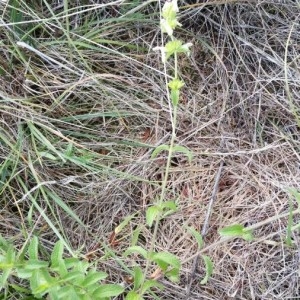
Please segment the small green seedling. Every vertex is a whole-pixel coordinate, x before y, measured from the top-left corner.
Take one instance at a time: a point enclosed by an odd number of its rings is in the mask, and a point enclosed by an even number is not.
[[[219,234],[223,237],[241,238],[247,241],[252,241],[254,237],[253,236],[252,230],[250,230],[239,224],[234,224],[236,225],[231,225],[223,228],[219,230]]]

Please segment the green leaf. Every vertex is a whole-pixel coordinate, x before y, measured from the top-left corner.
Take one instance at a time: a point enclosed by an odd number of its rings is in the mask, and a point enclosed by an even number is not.
[[[54,286],[49,288],[48,291],[48,299],[55,300],[61,300],[61,298],[59,296],[59,292],[62,287],[58,285],[56,285]],[[75,300],[77,298],[73,299]],[[65,297],[64,299],[66,299]]]
[[[246,241],[250,242],[251,241],[254,239],[252,231],[248,230],[245,230],[242,236],[240,237],[242,238]]]
[[[0,270],[12,269],[13,268],[16,261],[16,254],[14,249],[13,246],[10,245],[7,250],[5,254],[0,260]]]
[[[40,280],[39,282],[40,277],[39,274],[39,270],[35,270],[32,275],[30,279],[30,287],[33,294],[35,294],[35,292],[39,286]]]
[[[75,290],[74,286],[66,285],[67,286],[63,286],[58,289],[57,294],[58,298],[62,300],[65,299],[73,299],[72,296],[72,295],[77,294]]]
[[[44,268],[48,268],[49,264],[47,261],[43,261],[38,259],[31,259],[27,261],[24,267],[25,269],[30,270],[34,270]]]
[[[93,292],[92,299],[105,299],[105,298],[117,296],[123,293],[124,292],[124,288],[122,286],[114,284],[106,284],[102,285]]]
[[[80,283],[80,284],[84,281],[84,277],[85,277],[83,272],[76,270],[68,272],[65,276],[64,275],[61,279],[66,282],[70,282],[75,284],[76,283]]]
[[[51,265],[51,270],[55,271],[56,272],[61,276],[59,277],[63,277],[67,275],[68,274],[68,270],[66,266],[66,263],[64,259],[61,259],[59,262],[59,264],[57,266]]]
[[[64,248],[62,241],[58,240],[55,245],[51,254],[51,263],[52,263],[51,267],[58,267],[62,260]]]
[[[17,275],[19,278],[26,279],[32,277],[32,272],[33,274],[34,270],[30,270],[26,269],[22,266],[16,269]]]
[[[170,270],[165,273],[165,276],[171,281],[175,283],[175,282],[179,282],[179,270],[180,269],[174,268]]]
[[[175,211],[177,210],[177,206],[174,200],[168,200],[170,201],[166,201],[161,204],[161,208],[163,209],[167,209],[165,208],[170,209]]]
[[[6,262],[9,266],[10,265],[14,266],[14,264],[16,260],[16,253],[13,247],[14,246],[10,246],[7,251],[6,254],[5,259],[6,257]]]
[[[5,269],[2,273],[2,275],[0,275],[0,290],[6,286],[8,279],[11,273],[12,269]]]
[[[128,216],[115,228],[114,232],[117,234],[119,234],[125,226],[129,225],[128,224],[132,219],[133,218],[135,217],[136,213],[133,214]]]
[[[31,293],[29,289],[27,288],[25,288],[17,284],[12,283],[11,281],[10,284],[10,285],[12,289],[20,293],[21,294],[25,294],[27,295]],[[31,298],[25,298],[28,300],[33,299],[31,300],[36,300]],[[4,300],[3,298],[2,300]],[[23,300],[25,300],[24,298]]]
[[[158,253],[154,253],[151,255],[151,259],[158,264],[160,268],[164,271],[166,271],[167,267],[170,266],[176,269],[180,269],[180,261],[174,254],[167,252],[160,252]]]
[[[162,203],[161,208],[163,211],[163,215],[162,217],[164,218],[169,215],[177,211],[177,206],[175,202],[176,201],[167,201]]]
[[[78,258],[74,257],[68,257],[70,258],[66,258],[65,261],[66,268],[69,269],[73,268],[79,264],[80,260]]]
[[[180,145],[175,145],[172,150],[174,152],[179,152],[185,154],[188,158],[189,162],[191,162],[193,157],[193,155],[191,151],[185,147]]]
[[[48,150],[53,152],[65,163],[66,161],[61,153],[58,151],[56,149],[53,145],[42,133],[30,120],[29,122],[28,120],[27,125],[34,137],[42,143]]]
[[[137,253],[139,254],[146,259],[147,259],[148,253],[145,249],[140,246],[133,246],[131,247],[130,247],[125,251],[124,256],[127,256],[133,253]]]
[[[33,272],[31,279],[30,277],[30,285],[32,292],[35,296],[40,297],[47,293],[49,289],[49,288],[53,287],[53,286],[56,282],[54,278],[52,278],[46,269],[38,269]]]
[[[203,285],[207,283],[213,272],[213,263],[210,258],[211,257],[205,256],[207,255],[202,255],[203,260],[204,260],[206,272],[206,275],[205,276],[200,283],[200,284],[204,284]]]
[[[198,248],[201,249],[203,245],[203,239],[201,234],[196,230],[192,227],[188,227],[188,226],[186,227],[189,232],[196,240],[198,244]]]
[[[7,252],[2,256],[1,254],[0,259],[0,270],[2,270],[2,275],[0,275],[0,290],[6,286],[7,282],[16,262],[15,260],[16,256],[16,254],[14,249],[12,245],[8,245]]]
[[[243,225],[239,224],[234,224],[236,225],[231,225],[223,228],[219,230],[219,234],[224,237],[234,237],[232,238],[238,237],[242,238],[247,241],[249,241],[253,240],[253,236],[252,231],[244,227]]]
[[[47,270],[38,270],[41,271],[40,285],[38,287],[35,291],[36,294],[40,294],[44,295],[45,293],[49,292],[50,289],[57,283],[54,278],[51,277]]]
[[[152,227],[153,223],[156,219],[160,212],[160,210],[157,206],[153,205],[155,206],[148,207],[146,211],[146,222],[149,227]]]
[[[157,281],[152,279],[150,280],[145,281],[141,290],[142,295],[143,294],[150,290],[154,287],[159,289],[162,290],[164,289],[164,285],[163,285]]]
[[[141,234],[141,229],[142,228],[138,227],[133,231],[132,236],[131,245],[134,246],[137,244],[139,238],[140,232]]]
[[[223,228],[219,230],[219,234],[222,236],[235,237],[241,236],[243,234],[244,226],[239,224],[235,224]]]
[[[134,291],[129,291],[126,296],[125,300],[141,300],[144,298],[140,296],[139,295],[139,294]]]
[[[165,151],[169,151],[169,147],[170,149],[169,145],[164,144],[162,145],[158,145],[160,146],[156,147],[152,153],[151,157],[152,159],[156,157],[160,152]]]
[[[78,271],[82,273],[85,273],[88,269],[90,266],[89,262],[84,260],[80,260],[78,259],[76,264],[74,264],[73,269],[74,271]]]
[[[170,95],[173,106],[177,107],[175,106],[177,106],[179,102],[179,98],[180,92],[179,90],[171,90],[171,91]]]
[[[144,279],[143,273],[142,269],[138,266],[135,266],[133,272],[134,270],[134,289],[135,291],[139,289]]]
[[[53,161],[57,161],[58,159],[57,157],[50,153],[46,151],[41,151],[37,153],[42,157],[48,158],[49,159]]]
[[[6,252],[10,245],[3,237],[0,233],[0,250],[4,251],[5,252]]]
[[[38,258],[38,238],[35,236],[34,236],[31,241],[29,245],[28,250],[29,258],[35,260],[39,259]]]
[[[173,80],[168,83],[168,85],[171,90],[171,94],[170,94],[173,106],[177,106],[179,102],[180,90],[184,85],[184,82],[178,79],[179,78],[174,78]]]
[[[48,196],[50,196],[54,202],[58,205],[68,214],[81,225],[84,227],[85,226],[83,223],[74,211],[67,205],[65,201],[60,198],[57,194],[49,190],[50,191],[47,191]]]
[[[72,156],[73,150],[73,143],[70,142],[67,147],[64,153],[66,157],[67,156],[68,158],[68,156]]]
[[[101,280],[105,279],[107,276],[108,275],[104,272],[97,272],[93,270],[94,271],[89,271],[89,272],[86,277],[82,283],[82,287],[87,287],[96,283],[100,281]]]

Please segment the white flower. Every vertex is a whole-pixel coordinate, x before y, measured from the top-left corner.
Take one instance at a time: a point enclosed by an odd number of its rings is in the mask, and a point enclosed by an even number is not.
[[[187,44],[182,45],[182,49],[185,50],[183,51],[189,55],[190,53],[190,49],[189,48],[194,44],[190,43],[185,43]]]
[[[179,12],[178,3],[177,5],[177,0],[173,0],[170,2],[165,2],[163,9],[163,12],[170,11],[177,12],[175,13]]]
[[[158,47],[154,47],[153,50],[156,51],[160,51],[161,53],[162,61],[163,63],[166,62],[166,51],[165,47],[164,47],[156,46]]]
[[[173,29],[170,24],[171,23],[165,20],[166,19],[161,19],[160,23],[162,32],[164,32],[168,34],[170,36],[174,35],[173,34]]]

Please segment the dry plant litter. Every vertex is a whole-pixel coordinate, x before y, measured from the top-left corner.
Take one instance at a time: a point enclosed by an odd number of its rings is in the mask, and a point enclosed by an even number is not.
[[[150,157],[157,146],[168,143],[173,130],[165,85],[165,74],[160,56],[151,49],[161,44],[159,2],[155,1],[0,1],[0,176],[1,212],[0,217],[2,246],[8,241],[19,254],[25,244],[35,247],[35,235],[39,240],[39,257],[49,261],[56,241],[64,245],[64,259],[74,256],[108,274],[102,284],[118,284],[128,291],[132,289],[132,269],[133,265],[146,266],[141,256],[124,256],[124,252],[131,246],[149,247],[153,232],[146,224],[146,210],[160,194],[166,163],[163,153],[154,158]],[[154,250],[172,253],[181,260],[180,282],[174,283],[161,276],[157,279],[164,289],[145,296],[145,299],[186,299],[189,291],[189,299],[297,299],[300,295],[299,268],[299,196],[300,186],[299,127],[300,123],[299,0],[222,1],[178,1],[180,29],[175,29],[178,37],[193,44],[190,56],[180,56],[178,60],[179,75],[184,81],[177,113],[176,142],[193,152],[192,164],[185,155],[178,153],[172,158],[167,184],[166,199],[176,199],[177,210],[159,223]],[[20,299],[28,290],[26,282],[12,277],[0,294],[1,298]],[[220,238],[219,230],[234,224],[240,224],[253,231],[254,239],[249,242],[239,237]],[[200,233],[206,220],[220,164],[222,168],[201,249],[188,227]],[[200,260],[192,275],[194,260],[200,253],[209,256],[214,264],[213,273],[205,285],[199,284],[205,275],[205,263]],[[24,290],[14,290],[11,285],[18,285]],[[116,299],[124,299],[126,292]]]

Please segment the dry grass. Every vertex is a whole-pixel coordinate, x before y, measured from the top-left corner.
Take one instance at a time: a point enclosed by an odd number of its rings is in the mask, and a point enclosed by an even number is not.
[[[170,133],[169,109],[164,92],[164,79],[159,57],[151,49],[160,42],[156,3],[140,4],[137,13],[125,5],[96,5],[94,1],[74,1],[74,12],[69,18],[69,30],[65,18],[55,19],[64,12],[63,5],[52,5],[52,10],[21,2],[24,21],[38,20],[32,23],[38,27],[20,28],[5,24],[13,23],[9,16],[9,7],[2,3],[0,7],[4,17],[0,27],[0,65],[2,70],[0,110],[1,212],[0,216],[1,234],[21,244],[28,234],[37,233],[47,249],[57,237],[42,216],[40,211],[45,211],[53,224],[73,249],[78,249],[82,254],[93,253],[93,260],[110,274],[112,281],[122,282],[125,272],[122,263],[129,267],[135,263],[132,258],[123,258],[122,253],[133,241],[134,232],[141,231],[137,243],[146,247],[151,238],[151,230],[145,226],[144,210],[160,192],[160,184],[166,159],[162,156],[154,160],[149,157],[155,146],[168,141]],[[197,253],[197,244],[184,228],[188,224],[201,232],[220,162],[224,160],[218,193],[211,212],[203,253],[211,256],[215,265],[214,274],[206,286],[199,285],[205,269],[201,262],[191,289],[190,299],[287,299],[300,297],[299,266],[300,237],[297,231],[293,232],[293,247],[287,247],[285,240],[287,232],[289,201],[288,187],[300,188],[300,122],[299,1],[223,1],[219,3],[191,5],[190,1],[182,1],[181,21],[184,26],[179,33],[185,41],[191,41],[194,45],[190,58],[181,58],[180,69],[186,85],[178,117],[177,142],[193,151],[194,157],[191,165],[181,156],[174,158],[168,185],[168,199],[178,199],[179,211],[161,222],[156,247],[177,254],[183,263],[181,281],[176,285],[162,279],[165,289],[160,295],[160,299],[186,299],[186,287],[194,258]],[[221,241],[217,230],[234,222],[255,227],[255,240],[249,243],[241,240]],[[109,244],[109,237],[114,229],[125,217],[134,213],[138,213],[121,234],[121,242],[112,249],[119,259],[104,259],[103,244]],[[18,48],[16,32],[31,29],[34,47],[49,57],[52,61],[29,50]],[[41,182],[54,182],[40,186],[24,199],[24,195]],[[80,225],[70,213],[71,209],[86,226]],[[62,209],[57,198],[68,205],[69,209]],[[296,214],[294,224],[300,221]],[[39,203],[40,212],[34,203]]]

